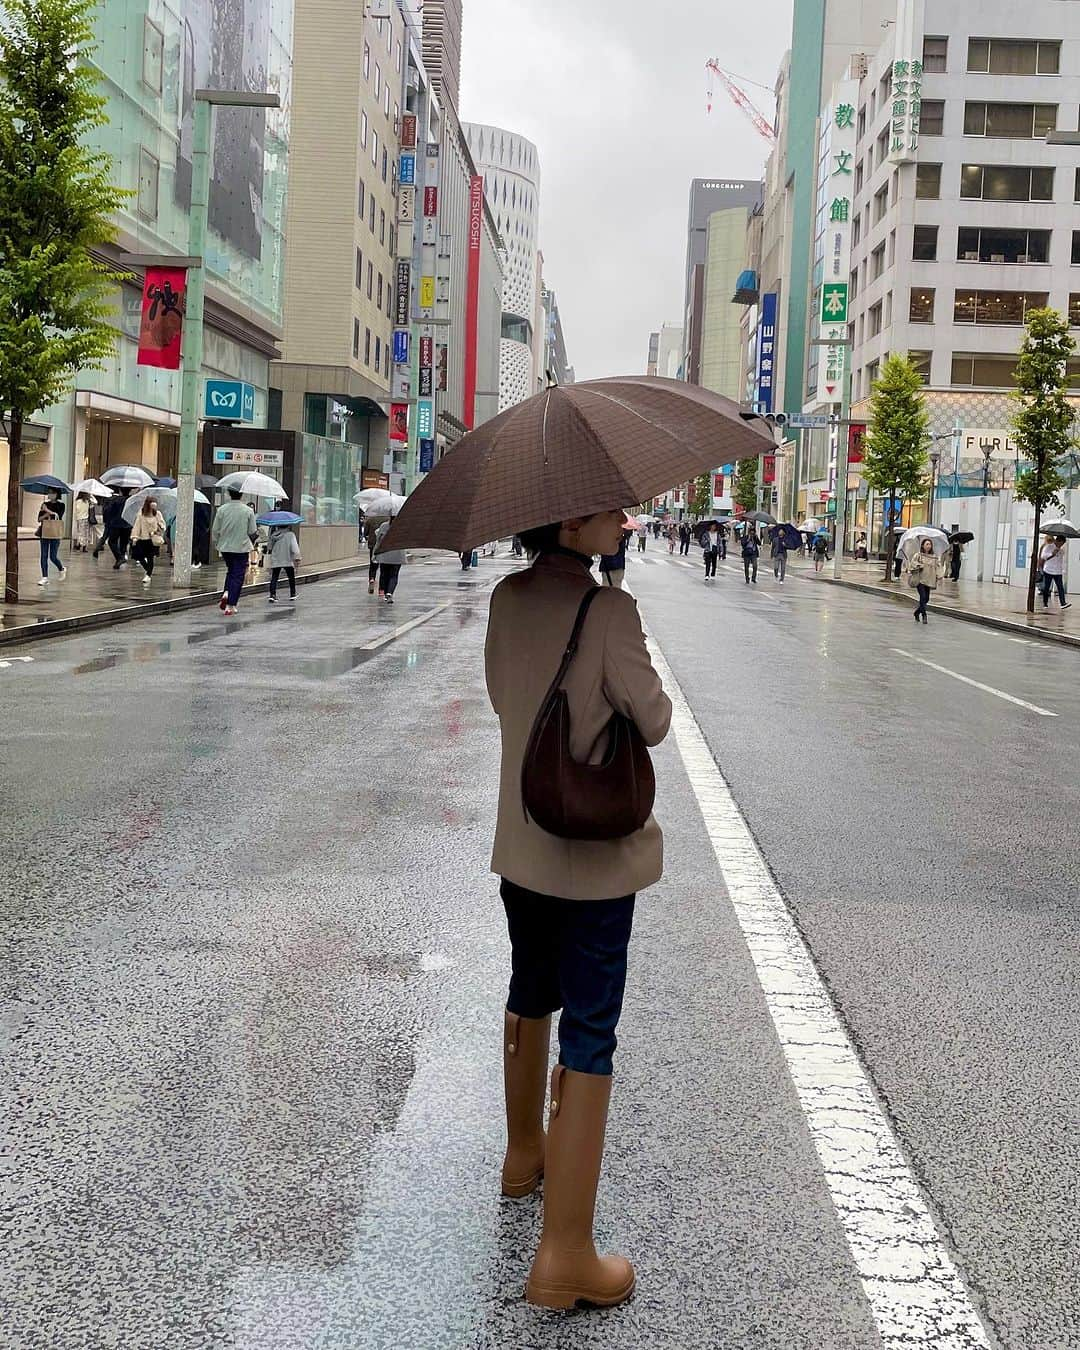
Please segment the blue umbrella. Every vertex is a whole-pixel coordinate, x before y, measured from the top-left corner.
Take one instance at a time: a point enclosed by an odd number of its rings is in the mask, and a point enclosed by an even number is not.
[[[268,526],[291,526],[303,524],[305,518],[292,512],[280,510],[267,512],[257,517],[257,524]]]
[[[163,488],[167,488],[171,489],[177,487],[177,479],[166,475],[155,477],[155,486]]]
[[[29,477],[21,481],[20,485],[24,491],[35,494],[44,495],[51,491],[70,492],[71,488],[68,484],[56,477],[46,474]]]
[[[799,532],[794,526],[789,523],[784,523],[774,528],[783,536],[787,549],[800,549],[804,542]]]

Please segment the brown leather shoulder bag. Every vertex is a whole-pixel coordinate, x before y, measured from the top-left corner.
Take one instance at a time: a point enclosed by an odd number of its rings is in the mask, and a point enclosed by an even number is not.
[[[527,744],[522,767],[522,799],[526,816],[548,833],[565,839],[596,841],[623,838],[641,829],[649,818],[655,800],[655,777],[648,750],[634,722],[615,711],[607,726],[608,747],[601,764],[579,764],[570,754],[570,719],[567,695],[561,686],[575,654],[589,609],[602,588],[593,586],[583,598],[558,671],[540,707]]]

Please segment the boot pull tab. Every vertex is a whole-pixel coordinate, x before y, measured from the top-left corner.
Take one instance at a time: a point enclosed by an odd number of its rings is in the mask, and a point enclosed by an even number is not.
[[[520,1037],[520,1016],[512,1014],[507,1014],[506,1027],[506,1039],[505,1048],[508,1056],[515,1058]]]
[[[565,1070],[563,1065],[559,1064],[554,1069],[551,1082],[550,1119],[554,1119],[558,1115],[562,1091],[562,1083]]]

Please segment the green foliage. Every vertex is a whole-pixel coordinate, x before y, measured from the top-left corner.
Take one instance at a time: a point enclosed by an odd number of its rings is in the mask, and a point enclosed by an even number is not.
[[[927,455],[929,420],[922,394],[920,377],[906,356],[892,354],[886,360],[872,391],[870,420],[865,441],[865,456],[862,468],[865,481],[878,493],[916,499],[924,493],[928,482]]]
[[[741,459],[736,466],[733,494],[735,505],[747,511],[756,510],[757,503],[759,461],[757,457]]]
[[[694,517],[703,517],[712,514],[712,479],[710,474],[706,473],[695,479],[690,486],[689,501],[689,514]]]
[[[1067,398],[1068,387],[1067,362],[1075,348],[1066,320],[1052,308],[1028,311],[1025,337],[1021,346],[1016,373],[1017,387],[1014,397],[1018,406],[1011,420],[1019,454],[1030,466],[1017,475],[1016,496],[1034,505],[1039,512],[1048,505],[1060,505],[1058,494],[1065,484],[1059,468],[1062,458],[1076,444],[1072,429],[1074,414]]]

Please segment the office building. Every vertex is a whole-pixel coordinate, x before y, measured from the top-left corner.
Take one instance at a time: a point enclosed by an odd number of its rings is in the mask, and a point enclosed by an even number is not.
[[[748,220],[760,206],[760,184],[758,194],[750,204],[726,207],[709,215],[706,231],[706,254],[701,283],[702,299],[697,383],[739,402],[745,395],[745,363],[740,311],[733,302],[733,292],[743,271],[746,257]]]
[[[462,0],[426,0],[421,9],[423,62],[437,100],[442,108],[452,110],[455,120],[458,116],[462,38],[463,8]]]
[[[740,180],[693,179],[691,184],[689,201],[684,293],[684,328],[683,377],[691,383],[701,383],[701,364],[705,302],[705,269],[708,250],[709,219],[717,212],[735,208],[752,209],[760,199],[761,187],[759,182]],[[726,280],[729,290],[735,279],[734,274]]]

